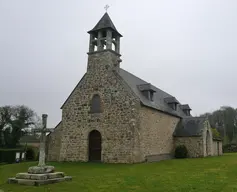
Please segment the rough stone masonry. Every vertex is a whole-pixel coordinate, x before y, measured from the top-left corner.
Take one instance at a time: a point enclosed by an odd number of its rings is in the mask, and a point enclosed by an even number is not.
[[[191,109],[188,104],[181,104],[176,98],[145,81],[126,71],[121,68],[120,41],[122,35],[118,32],[108,14],[106,12],[93,29],[88,32],[90,34],[87,71],[75,88],[61,107],[62,111],[62,120],[57,126],[54,133],[49,134],[47,141],[47,157],[49,161],[98,161],[112,163],[132,163],[150,161],[157,161],[172,158],[174,153],[175,146],[182,144],[186,144],[189,151],[190,157],[202,157],[218,153],[213,151],[221,148],[213,147],[212,134],[209,128],[205,128],[205,121],[192,117],[190,113]]]

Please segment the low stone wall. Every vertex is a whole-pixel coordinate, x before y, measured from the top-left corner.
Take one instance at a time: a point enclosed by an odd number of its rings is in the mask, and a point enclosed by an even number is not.
[[[231,144],[227,144],[223,146],[223,152],[226,153],[232,153],[232,152],[236,153],[237,151],[237,144],[233,144],[235,143]]]
[[[61,140],[62,125],[61,121],[56,127],[54,132],[47,136],[47,142],[46,140],[47,145],[46,150],[46,157],[47,161],[58,161],[60,156]]]
[[[219,143],[219,155],[223,155],[223,144],[221,140]]]
[[[145,157],[145,161],[148,162],[156,162],[164,160],[172,159],[173,157],[173,155],[171,154],[158,154],[156,155],[150,155]]]
[[[214,140],[213,143],[213,155],[215,156],[222,155],[223,154],[222,149],[222,141]]]

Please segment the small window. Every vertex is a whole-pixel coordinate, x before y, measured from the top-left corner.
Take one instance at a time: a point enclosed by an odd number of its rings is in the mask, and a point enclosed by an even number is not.
[[[143,94],[148,100],[153,101],[154,95],[155,94],[151,91],[144,91],[142,92]]]
[[[112,43],[112,50],[115,51],[116,51],[116,45],[113,41]]]
[[[142,93],[148,100],[149,98],[149,92],[147,91],[142,91]]]
[[[91,101],[91,111],[90,109],[91,113],[98,113],[102,112],[101,107],[101,100],[99,95],[97,94],[95,95],[94,95]]]
[[[174,110],[177,110],[177,105],[178,104],[174,103]]]
[[[150,92],[150,100],[153,101],[155,100],[153,100],[154,96],[154,93],[152,92]]]
[[[185,114],[188,116],[190,116],[190,110],[185,110]]]
[[[107,36],[107,32],[105,31],[103,31],[102,34],[102,38],[105,38]]]
[[[177,110],[177,103],[170,103],[168,104],[173,110]]]
[[[98,51],[98,46],[96,44],[94,47],[94,52],[97,51]]]

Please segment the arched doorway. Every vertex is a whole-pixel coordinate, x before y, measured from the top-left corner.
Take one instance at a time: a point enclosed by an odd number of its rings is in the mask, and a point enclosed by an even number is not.
[[[211,138],[210,133],[211,132],[207,131],[206,136],[206,156],[210,156],[211,154]]]
[[[101,135],[99,131],[95,130],[94,130],[89,133],[89,161],[101,161],[101,148],[102,150],[101,143]]]

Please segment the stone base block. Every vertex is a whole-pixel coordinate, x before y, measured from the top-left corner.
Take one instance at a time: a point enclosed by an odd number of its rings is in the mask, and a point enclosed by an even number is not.
[[[38,186],[43,185],[56,183],[64,181],[71,181],[72,179],[72,177],[70,176],[65,176],[63,177],[57,178],[53,178],[44,180],[40,180],[26,179],[9,178],[8,181],[8,183],[12,183],[24,185]]]
[[[68,176],[64,176],[66,175],[62,172],[54,172],[55,168],[52,166],[33,166],[28,169],[28,173],[18,173],[15,178],[10,178],[8,179],[8,183],[12,183],[24,185],[28,185],[37,186],[42,185],[55,183],[64,181],[68,181],[72,180],[72,177]]]
[[[34,167],[30,167],[28,170],[28,173],[33,174],[40,174],[49,173],[53,173],[55,169],[54,166],[32,166]]]
[[[44,180],[58,178],[63,178],[65,176],[63,172],[54,172],[56,173],[51,173],[37,174],[21,173],[16,174],[16,179],[21,179],[36,180]]]

